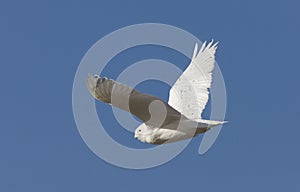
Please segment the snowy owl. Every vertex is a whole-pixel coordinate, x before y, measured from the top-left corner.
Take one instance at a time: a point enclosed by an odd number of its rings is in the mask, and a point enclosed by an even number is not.
[[[152,144],[163,144],[188,139],[194,137],[211,129],[211,127],[226,123],[222,121],[205,120],[200,117],[207,103],[209,96],[209,90],[212,80],[212,70],[214,69],[215,57],[215,53],[218,45],[212,41],[207,44],[204,42],[199,51],[196,43],[190,64],[177,80],[170,90],[168,103],[152,95],[142,93],[133,88],[105,77],[102,78],[97,75],[92,76],[88,74],[87,85],[88,89],[92,96],[98,100],[108,103],[123,110],[127,111],[139,118],[143,123],[135,129],[134,137],[140,141]]]

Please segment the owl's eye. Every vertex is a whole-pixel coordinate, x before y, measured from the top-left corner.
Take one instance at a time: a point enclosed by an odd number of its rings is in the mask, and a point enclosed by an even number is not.
[[[141,130],[138,131],[141,132]]]
[[[95,80],[98,76],[96,75],[94,76]]]

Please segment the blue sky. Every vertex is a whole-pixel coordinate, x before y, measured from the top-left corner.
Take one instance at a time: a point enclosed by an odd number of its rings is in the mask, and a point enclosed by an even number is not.
[[[244,1],[230,0],[228,1],[190,1],[182,3],[170,1],[128,1],[64,1],[1,1],[0,6],[1,35],[0,39],[1,63],[0,80],[1,90],[0,179],[0,191],[99,191],[103,190],[124,191],[184,190],[195,191],[296,191],[300,189],[299,181],[300,175],[299,135],[300,131],[297,123],[300,112],[299,69],[298,58],[300,26],[299,21],[299,1]],[[202,156],[197,153],[201,137],[193,139],[189,146],[177,157],[165,165],[145,170],[129,170],[113,166],[100,159],[85,145],[77,130],[72,111],[72,88],[75,72],[86,51],[98,40],[107,34],[122,27],[143,22],[155,22],[173,25],[186,30],[202,40],[217,39],[220,43],[217,54],[217,59],[226,83],[228,104],[226,118],[230,123],[224,126],[217,141],[209,152]],[[189,62],[182,56],[157,47],[141,47],[141,49],[132,49],[119,55],[111,61],[112,67],[105,69],[105,75],[112,78],[122,69],[117,67],[122,61],[126,65],[148,57],[172,61],[182,68]],[[141,85],[139,89],[166,99],[168,86],[157,82],[147,82]],[[108,119],[107,124],[111,126],[111,135],[121,143],[130,145],[132,135]],[[103,105],[97,103],[98,112]],[[175,55],[172,58],[164,55]]]

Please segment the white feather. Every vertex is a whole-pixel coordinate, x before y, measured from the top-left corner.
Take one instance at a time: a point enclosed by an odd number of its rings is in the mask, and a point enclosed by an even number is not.
[[[191,119],[201,119],[201,115],[207,103],[209,96],[208,88],[210,88],[212,80],[212,71],[214,68],[215,57],[215,53],[217,48],[217,43],[213,44],[213,40],[206,45],[204,41],[198,53],[198,46],[196,43],[194,50],[193,56],[191,61],[189,65],[183,73],[175,83],[171,89],[169,93],[169,99],[168,104],[183,114],[187,117]]]

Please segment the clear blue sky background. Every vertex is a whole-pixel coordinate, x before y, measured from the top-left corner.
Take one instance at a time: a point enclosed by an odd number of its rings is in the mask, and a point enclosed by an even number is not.
[[[0,154],[0,191],[6,192],[17,191],[74,191],[184,191],[288,191],[300,191],[299,116],[300,112],[299,69],[300,18],[298,1],[240,1],[236,0],[220,1],[187,1],[183,3],[172,1],[42,1],[0,1],[0,51],[1,57],[0,84],[1,90],[0,111],[1,115]],[[220,41],[217,58],[225,79],[228,96],[228,105],[226,119],[230,121],[223,129],[217,141],[211,150],[203,156],[199,156],[197,152],[200,138],[195,138],[187,148],[177,157],[165,165],[147,170],[129,170],[116,167],[105,162],[92,153],[82,140],[77,130],[72,113],[72,84],[77,67],[86,51],[98,40],[105,35],[121,27],[144,22],[157,22],[173,25],[187,30],[202,40],[213,38]],[[177,62],[181,68],[188,63],[187,59],[179,55],[172,58],[166,57],[170,50],[143,47],[120,54],[112,61],[112,65],[130,64],[141,59],[154,58]],[[111,120],[112,135],[121,143],[134,142],[131,135]],[[167,98],[166,84],[159,84],[161,91],[156,91],[145,83],[140,89]],[[105,74],[113,79],[120,69],[116,67],[106,69]]]

